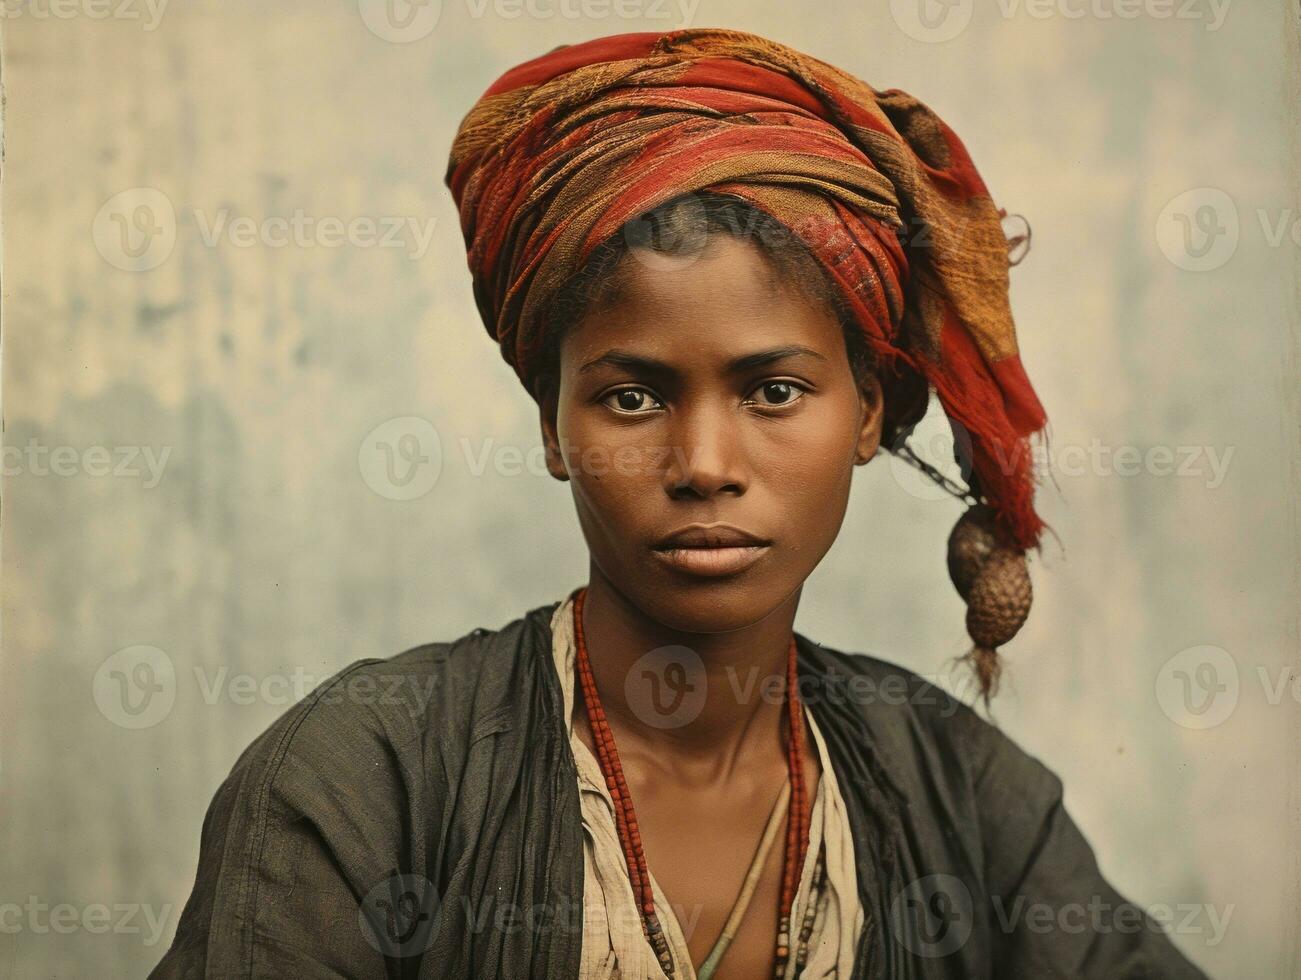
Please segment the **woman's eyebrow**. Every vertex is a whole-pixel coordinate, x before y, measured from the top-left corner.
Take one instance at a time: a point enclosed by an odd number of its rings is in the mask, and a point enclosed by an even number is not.
[[[808,356],[825,362],[829,359],[817,350],[804,345],[792,344],[777,347],[741,356],[730,362],[727,368],[729,373],[736,373],[770,364],[776,361],[798,356]]]
[[[582,365],[579,370],[580,374],[603,366],[622,367],[634,372],[638,371],[663,374],[674,373],[673,368],[665,362],[655,358],[636,354],[620,349],[612,349],[604,354]]]
[[[583,365],[579,368],[580,373],[603,366],[621,367],[633,371],[665,375],[673,375],[678,373],[673,366],[659,359],[619,349],[613,349]],[[736,373],[764,366],[783,359],[798,356],[809,356],[825,362],[827,357],[811,347],[798,344],[791,344],[763,350],[739,356],[728,363],[725,369],[728,373]]]

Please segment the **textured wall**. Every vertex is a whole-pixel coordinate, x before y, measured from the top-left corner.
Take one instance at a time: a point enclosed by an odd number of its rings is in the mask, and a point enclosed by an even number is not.
[[[587,560],[567,492],[536,466],[537,424],[529,402],[477,322],[453,206],[440,181],[454,128],[479,92],[506,67],[560,44],[618,31],[730,25],[769,35],[932,104],[964,138],[1000,204],[1031,219],[1035,247],[1013,277],[1024,359],[1051,418],[1055,481],[1041,490],[1042,511],[1061,537],[1036,564],[1036,610],[1009,652],[1013,667],[996,715],[1010,733],[1064,777],[1068,803],[1117,887],[1144,905],[1192,905],[1175,940],[1216,977],[1296,976],[1297,762],[1297,579],[1295,359],[1288,326],[1301,233],[1292,186],[1286,46],[1296,44],[1295,14],[1279,0],[1027,0],[840,2],[816,8],[750,0],[575,0],[401,2],[5,1],[3,642],[0,889],[0,973],[6,976],[140,976],[163,952],[192,881],[203,810],[240,750],[303,690],[350,661],[504,622],[584,581]],[[943,572],[942,548],[959,508],[884,456],[859,473],[843,535],[806,590],[797,628],[835,647],[869,651],[931,674],[963,650],[962,606]],[[431,429],[441,442],[441,469],[409,461],[429,449]],[[921,442],[942,443],[932,414]]]

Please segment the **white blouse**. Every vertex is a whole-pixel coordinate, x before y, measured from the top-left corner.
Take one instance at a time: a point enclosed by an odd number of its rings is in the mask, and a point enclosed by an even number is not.
[[[581,817],[584,831],[584,923],[579,980],[668,980],[644,935],[618,833],[613,802],[596,758],[575,731],[572,722],[575,690],[576,652],[573,628],[573,603],[578,587],[560,605],[552,618],[553,653],[563,692],[563,705],[578,773]],[[812,980],[850,977],[864,916],[858,896],[853,844],[847,815],[823,738],[806,704],[804,712],[818,749],[822,769],[811,815],[810,843],[790,917],[794,929],[803,919],[818,849],[823,850],[826,880],[816,908],[806,964],[800,976]],[[680,923],[651,872],[652,892],[680,980],[695,980],[696,976]],[[783,975],[789,980],[795,976],[794,948]]]

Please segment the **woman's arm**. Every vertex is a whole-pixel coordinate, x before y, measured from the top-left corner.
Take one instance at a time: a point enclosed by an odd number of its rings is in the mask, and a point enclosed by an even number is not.
[[[412,810],[429,806],[427,782],[418,766],[420,712],[381,701],[384,692],[409,687],[408,696],[397,695],[399,703],[420,688],[378,675],[385,661],[363,661],[340,673],[289,711],[248,747],[220,787],[204,819],[196,883],[181,917],[172,946],[151,974],[155,978],[290,976],[308,978],[394,976],[404,962],[418,963],[429,892],[397,870],[423,866],[423,836],[410,834]],[[407,765],[407,755],[415,754],[417,768]]]
[[[1206,978],[1176,949],[1163,927],[1136,904],[1125,899],[1102,876],[1091,847],[1063,806],[1061,780],[994,727],[979,721],[981,733],[966,744],[972,756],[975,793],[985,851],[985,873],[992,926],[993,976],[1001,978],[1091,977],[1119,980],[1126,978]]]

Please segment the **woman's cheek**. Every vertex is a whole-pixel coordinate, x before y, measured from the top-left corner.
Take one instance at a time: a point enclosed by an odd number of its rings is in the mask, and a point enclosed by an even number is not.
[[[800,513],[801,519],[810,524],[818,524],[830,515],[831,510],[847,502],[852,479],[852,457],[853,445],[850,435],[837,418],[822,418],[818,423],[802,429],[795,449],[777,455],[781,469],[769,471],[775,489],[788,500],[787,513]]]
[[[820,470],[820,478],[832,486],[847,480],[852,471],[854,454],[858,443],[859,433],[859,418],[850,410],[851,406],[847,405],[837,410],[821,414],[817,423],[807,435],[807,457],[811,465]]]
[[[778,440],[764,452],[764,457],[772,463],[775,472],[778,467],[784,473],[800,474],[804,482],[824,482],[841,467],[842,458],[848,458],[852,451],[852,437],[840,416],[824,411],[809,413],[799,420],[799,424],[782,429]]]
[[[606,533],[618,537],[624,536],[629,529],[638,526],[637,513],[652,476],[630,461],[628,453],[611,452],[612,447],[604,446],[599,449],[589,444],[589,450],[580,460],[578,473],[571,476],[592,518]]]

